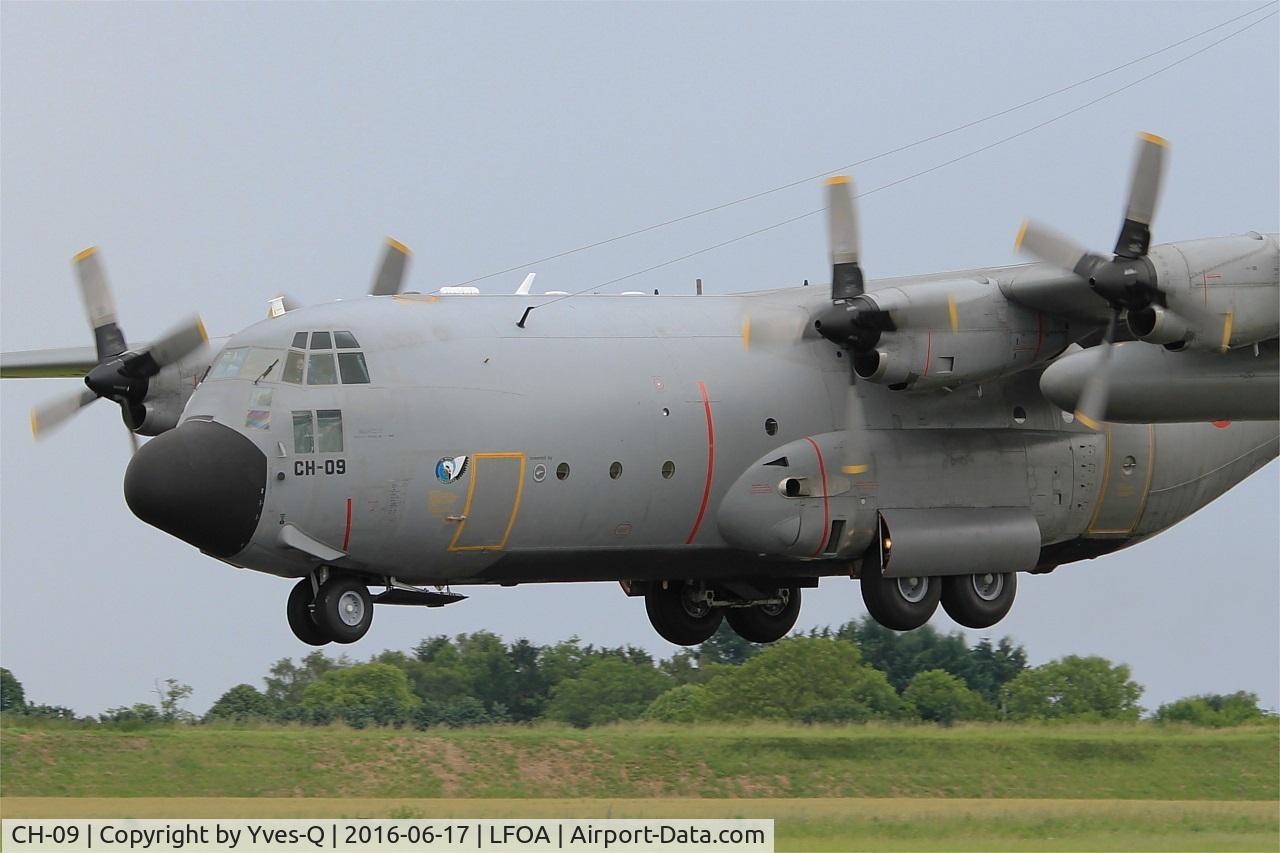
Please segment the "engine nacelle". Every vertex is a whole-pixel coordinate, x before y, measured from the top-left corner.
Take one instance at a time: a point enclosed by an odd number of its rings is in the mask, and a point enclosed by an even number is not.
[[[1159,305],[1152,305],[1139,311],[1132,311],[1127,314],[1127,323],[1130,329],[1139,339],[1149,343],[1160,344],[1175,348],[1185,345],[1195,337],[1195,333],[1185,319]]]
[[[881,332],[870,348],[854,354],[854,369],[861,378],[897,389],[928,390],[999,378],[1051,361],[1070,344],[1066,322],[1009,301],[994,280],[961,279],[926,282],[906,288],[891,287],[865,293],[864,298],[889,315],[895,328]]]
[[[141,408],[145,413],[136,431],[140,435],[154,436],[175,428],[190,397],[221,348],[206,345],[198,349],[179,362],[166,367],[148,381],[146,394],[142,401]]]

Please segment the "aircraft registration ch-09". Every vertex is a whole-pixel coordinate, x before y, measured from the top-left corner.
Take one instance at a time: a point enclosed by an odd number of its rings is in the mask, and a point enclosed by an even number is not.
[[[196,317],[151,344],[129,345],[120,327],[99,252],[88,248],[73,258],[96,346],[3,354],[3,377],[83,376],[86,388],[36,408],[31,427],[41,436],[101,397],[119,404],[131,435],[155,436],[137,449],[124,476],[124,496],[136,516],[228,564],[296,580],[284,608],[293,633],[305,644],[354,643],[369,631],[375,604],[436,607],[461,601],[458,585],[612,581],[643,602],[654,629],[673,644],[692,645],[708,639],[723,621],[753,643],[777,641],[795,626],[803,591],[825,578],[856,578],[870,615],[892,630],[919,628],[941,607],[957,623],[980,630],[999,622],[1012,606],[1020,573],[1040,574],[1139,543],[1197,511],[1276,457],[1280,438],[1280,241],[1258,232],[1152,245],[1152,228],[1168,147],[1161,137],[1141,133],[1120,233],[1112,253],[1097,253],[1036,222],[1024,222],[1016,243],[1035,263],[878,280],[864,278],[851,179],[834,177],[826,183],[831,285],[721,295],[532,294],[532,276],[512,295],[481,295],[472,287],[413,294],[402,287],[410,250],[390,239],[367,299],[303,306],[276,296],[265,319],[227,338],[210,340]]]

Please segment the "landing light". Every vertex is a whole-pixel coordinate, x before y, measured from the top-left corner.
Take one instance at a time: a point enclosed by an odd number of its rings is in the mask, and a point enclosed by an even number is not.
[[[892,546],[892,541],[890,537],[887,536],[883,538],[883,550],[887,551],[891,550]]]

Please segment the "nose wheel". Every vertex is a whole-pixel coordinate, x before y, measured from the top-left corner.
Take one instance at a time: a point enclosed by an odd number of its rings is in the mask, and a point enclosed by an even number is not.
[[[291,591],[287,605],[288,622],[296,637],[304,643],[317,646],[332,642],[347,644],[356,642],[366,634],[372,622],[373,603],[365,585],[350,576],[333,575],[313,594],[312,579],[304,577]]]

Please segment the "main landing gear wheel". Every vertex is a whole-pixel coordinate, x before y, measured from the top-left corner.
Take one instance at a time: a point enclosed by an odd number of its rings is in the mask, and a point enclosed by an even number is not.
[[[772,643],[782,638],[794,627],[800,611],[801,599],[799,588],[791,587],[777,590],[777,595],[782,601],[776,604],[765,604],[742,608],[730,608],[725,616],[730,626],[741,638],[754,643]]]
[[[949,576],[943,579],[941,602],[945,611],[952,620],[966,627],[974,629],[985,629],[999,622],[1009,612],[1016,594],[1016,572]]]
[[[868,574],[860,579],[862,597],[870,615],[883,626],[897,631],[908,631],[922,626],[932,617],[938,605],[941,593],[940,577],[917,577],[885,578],[878,574]]]
[[[314,598],[311,579],[305,576],[292,588],[287,601],[287,618],[289,626],[300,641],[315,646],[321,646],[329,643],[330,639],[315,621],[313,614]]]
[[[714,608],[704,599],[698,597],[699,590],[691,584],[670,581],[665,587],[656,583],[645,595],[646,610],[652,625],[660,636],[676,645],[691,646],[704,642],[714,634],[724,617],[721,608]]]
[[[366,634],[371,624],[373,615],[373,604],[366,587],[355,579],[339,575],[330,578],[321,586],[316,598],[314,612],[317,625],[334,641],[341,644],[355,643]]]

